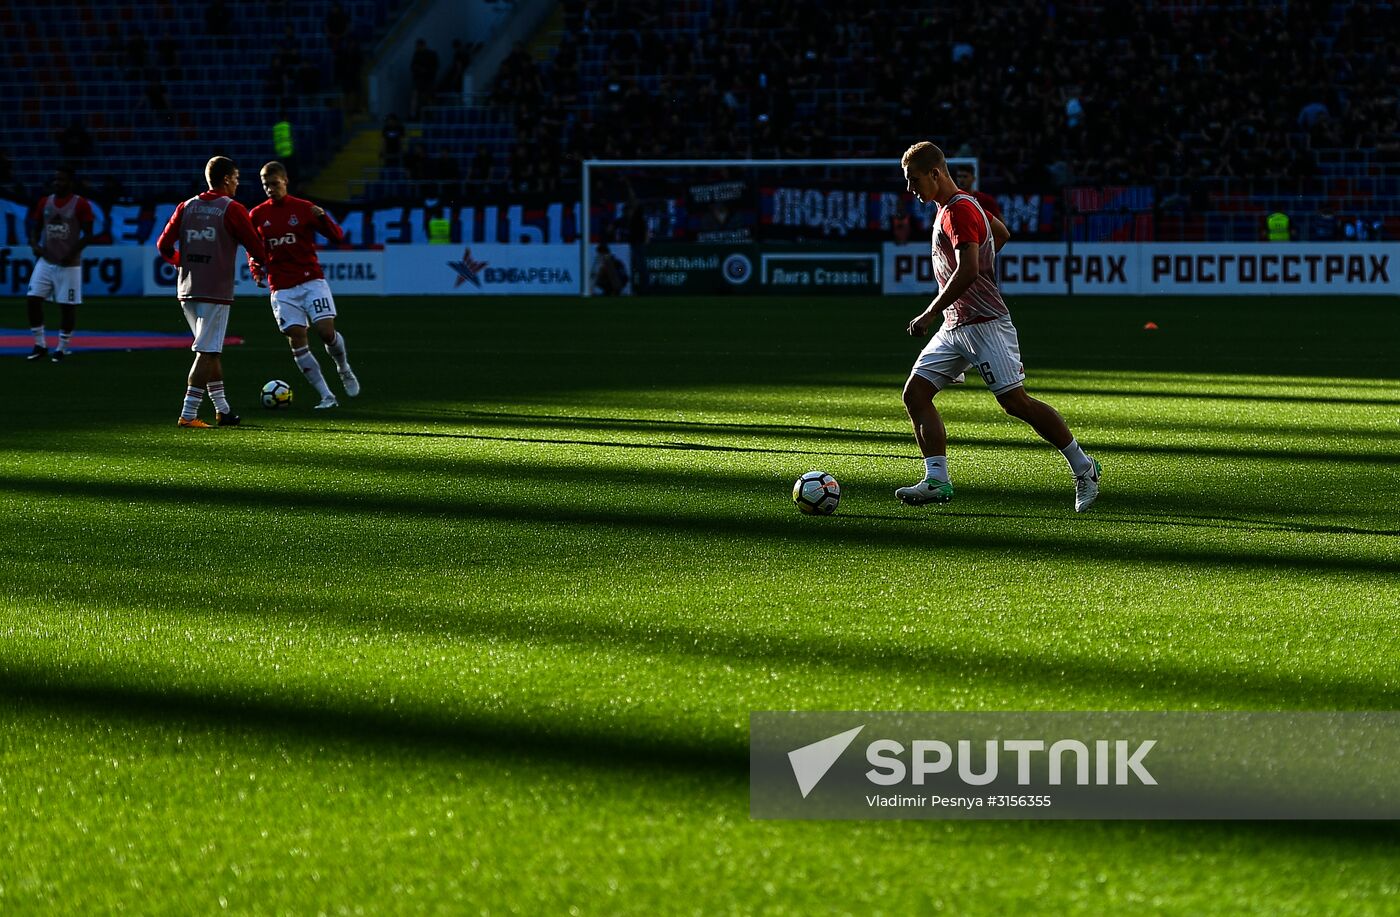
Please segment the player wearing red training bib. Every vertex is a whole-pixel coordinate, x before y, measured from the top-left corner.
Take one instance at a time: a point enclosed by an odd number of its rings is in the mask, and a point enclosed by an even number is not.
[[[917,357],[902,394],[925,464],[925,480],[896,490],[896,497],[909,505],[950,502],[953,495],[946,459],[946,429],[932,401],[948,383],[961,382],[966,369],[976,368],[1005,411],[1031,425],[1040,436],[1062,451],[1076,480],[1075,511],[1086,511],[1098,496],[1101,465],[1083,451],[1060,415],[1051,406],[1030,397],[1022,387],[1025,378],[1017,333],[996,281],[995,254],[1011,236],[1007,228],[953,181],[942,150],[930,142],[912,145],[901,158],[908,190],[922,202],[934,201],[939,205],[932,238],[932,263],[939,292],[926,310],[908,323],[908,334],[924,335],[941,312],[942,326]]]
[[[321,397],[316,409],[329,409],[338,404],[308,343],[308,328],[314,326],[336,365],[347,396],[354,397],[360,393],[359,381],[348,363],[344,338],[336,330],[334,320],[337,314],[334,300],[318,259],[315,238],[317,231],[336,243],[345,240],[343,231],[322,207],[287,194],[288,174],[281,162],[268,162],[261,171],[261,181],[269,199],[253,208],[250,215],[253,226],[267,247],[268,263],[266,278],[253,271],[260,284],[265,279],[270,288],[272,310],[280,330],[287,336],[296,364]]]
[[[50,356],[53,363],[62,362],[68,354],[71,337],[75,328],[76,306],[82,303],[82,281],[81,254],[93,236],[94,213],[88,200],[74,193],[74,176],[71,170],[61,167],[55,173],[52,184],[53,194],[40,200],[30,212],[28,222],[29,244],[36,258],[27,293],[27,312],[35,344],[28,360],[41,360],[47,353],[43,304],[47,300],[58,302],[61,310],[60,343]]]
[[[206,393],[215,406],[217,426],[237,426],[241,419],[232,410],[226,397],[221,356],[234,295],[237,247],[242,244],[260,271],[266,257],[262,241],[253,231],[246,208],[235,200],[241,173],[232,160],[217,155],[206,163],[205,175],[209,190],[180,203],[156,242],[162,258],[177,267],[177,296],[194,339],[191,348],[197,354],[187,379],[187,390],[177,425],[187,428],[206,428],[210,425],[198,419],[198,410]]]

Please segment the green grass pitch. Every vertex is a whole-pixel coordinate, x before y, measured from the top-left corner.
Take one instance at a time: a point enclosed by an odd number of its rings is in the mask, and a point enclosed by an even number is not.
[[[243,429],[177,430],[188,352],[80,353],[61,366],[0,358],[0,912],[9,913],[975,913],[1395,913],[1400,906],[1400,831],[1391,823],[784,823],[748,819],[747,720],[752,709],[1394,709],[1400,706],[1400,311],[1392,301],[1357,299],[1025,299],[1013,302],[1032,392],[1056,406],[1104,468],[1104,493],[1093,512],[1076,517],[1065,462],[973,382],[941,395],[958,498],[947,507],[905,508],[891,492],[922,475],[898,393],[918,345],[902,332],[923,301],[907,299],[346,299],[340,322],[365,394],[322,414],[260,300],[236,305],[225,372]],[[182,331],[173,301],[90,301],[78,315],[88,329]],[[845,491],[835,517],[804,518],[789,503],[791,480],[812,468],[834,473]],[[273,377],[291,380],[298,401],[285,413],[260,410],[255,395]]]

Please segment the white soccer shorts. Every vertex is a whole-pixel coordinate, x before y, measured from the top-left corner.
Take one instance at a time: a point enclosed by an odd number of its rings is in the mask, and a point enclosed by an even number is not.
[[[271,306],[280,330],[285,333],[290,327],[297,326],[309,327],[317,321],[335,318],[337,314],[331,291],[325,279],[314,279],[288,289],[274,291],[271,295]]]
[[[913,366],[913,373],[929,380],[940,390],[951,382],[960,382],[962,374],[971,368],[979,372],[992,394],[1000,394],[1022,384],[1025,378],[1016,329],[1008,317],[938,331],[919,355]]]
[[[231,306],[227,304],[221,304],[198,301],[182,301],[181,306],[194,338],[191,350],[200,353],[220,354],[222,352]]]
[[[49,300],[63,304],[82,304],[82,267],[78,266],[67,267],[54,264],[41,257],[36,263],[29,284],[27,296]]]

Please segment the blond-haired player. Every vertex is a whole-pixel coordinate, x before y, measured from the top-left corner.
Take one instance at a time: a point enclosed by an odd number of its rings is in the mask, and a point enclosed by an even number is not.
[[[896,490],[896,497],[907,504],[946,503],[953,497],[946,456],[946,430],[933,399],[947,384],[961,381],[966,370],[976,369],[1005,412],[1024,421],[1064,454],[1075,480],[1075,511],[1086,511],[1099,494],[1100,464],[1082,450],[1061,416],[1052,407],[1029,396],[1024,389],[1025,376],[1016,330],[996,281],[995,256],[1011,235],[1001,221],[987,214],[972,196],[961,190],[951,176],[943,152],[929,141],[913,144],[901,158],[907,190],[923,202],[937,202],[932,241],[932,261],[939,292],[926,309],[907,324],[909,335],[924,336],[941,313],[942,325],[916,359],[902,395],[926,467],[923,481]]]

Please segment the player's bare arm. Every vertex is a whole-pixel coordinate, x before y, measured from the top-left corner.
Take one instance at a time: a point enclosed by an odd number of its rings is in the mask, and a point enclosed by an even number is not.
[[[979,263],[978,244],[974,242],[965,242],[956,248],[956,267],[948,282],[930,304],[926,310],[909,322],[908,333],[914,336],[921,336],[927,333],[936,316],[962,296],[974,283],[979,273]]]
[[[1000,219],[988,213],[987,215],[991,228],[994,247],[994,251],[1000,252],[1004,245],[1009,241],[1011,234],[1009,230]]]

